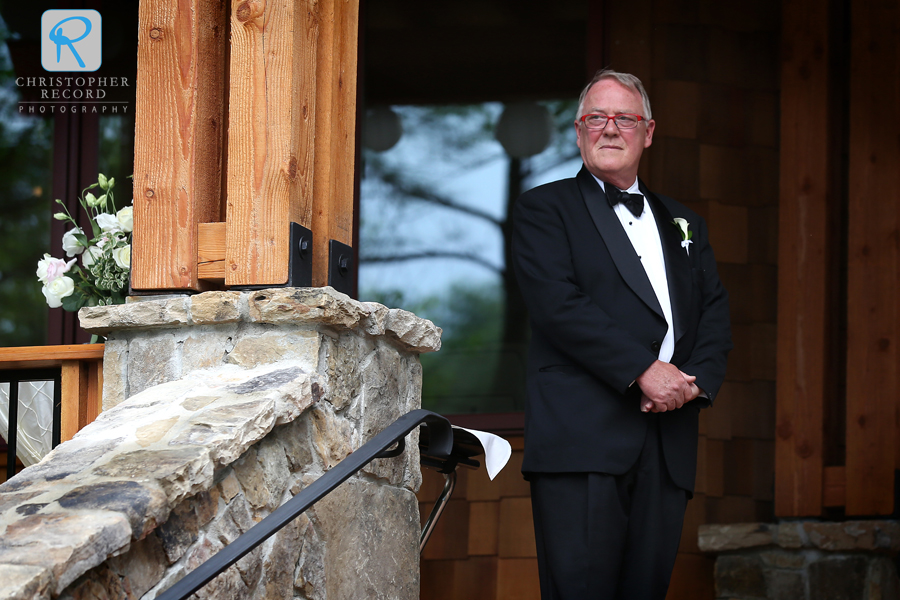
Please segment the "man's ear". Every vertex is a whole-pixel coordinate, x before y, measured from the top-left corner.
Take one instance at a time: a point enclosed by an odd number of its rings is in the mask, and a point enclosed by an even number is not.
[[[652,139],[655,128],[655,120],[651,119],[651,120],[647,121],[647,131],[645,136],[644,147],[645,148],[649,147],[652,143]]]

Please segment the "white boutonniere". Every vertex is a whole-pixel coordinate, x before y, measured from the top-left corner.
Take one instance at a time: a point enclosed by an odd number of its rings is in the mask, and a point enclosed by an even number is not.
[[[685,218],[674,218],[673,222],[679,229],[682,239],[681,245],[689,255],[689,246],[692,242],[691,237],[692,239],[693,232],[689,230],[690,224]]]

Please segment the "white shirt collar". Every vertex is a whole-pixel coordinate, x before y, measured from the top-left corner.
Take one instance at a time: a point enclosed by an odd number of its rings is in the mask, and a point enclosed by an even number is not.
[[[643,195],[639,188],[639,181],[637,176],[634,181],[628,189],[622,190],[628,193],[632,193],[639,194]],[[597,181],[605,193],[605,182],[604,182],[591,173],[592,177]]]

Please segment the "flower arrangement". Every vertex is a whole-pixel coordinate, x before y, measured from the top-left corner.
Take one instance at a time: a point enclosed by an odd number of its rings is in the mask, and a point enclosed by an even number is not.
[[[90,236],[81,229],[61,200],[57,199],[57,203],[63,206],[64,212],[54,213],[54,219],[70,222],[74,227],[64,234],[62,240],[63,249],[70,260],[52,257],[46,253],[38,263],[36,274],[43,287],[42,291],[50,308],[61,307],[68,311],[76,311],[85,306],[107,305],[124,303],[130,274],[130,262],[133,221],[133,206],[127,206],[117,210],[113,192],[116,180],[99,173],[97,182],[82,191],[79,202],[90,218],[91,226]],[[102,193],[97,197],[91,190],[97,189]],[[76,264],[80,254],[81,265]]]

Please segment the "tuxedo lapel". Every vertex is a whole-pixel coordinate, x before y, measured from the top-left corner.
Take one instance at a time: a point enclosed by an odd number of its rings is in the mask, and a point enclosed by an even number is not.
[[[627,284],[647,305],[662,317],[663,313],[651,283],[636,252],[614,211],[610,206],[602,189],[590,173],[583,167],[577,177],[579,188],[590,215],[606,246],[620,274]]]
[[[656,220],[664,255],[667,282],[673,315],[674,337],[676,343],[687,330],[691,295],[691,266],[688,253],[681,245],[682,240],[680,230],[674,223],[674,218],[666,206],[640,181],[640,190],[651,204],[652,210]]]

